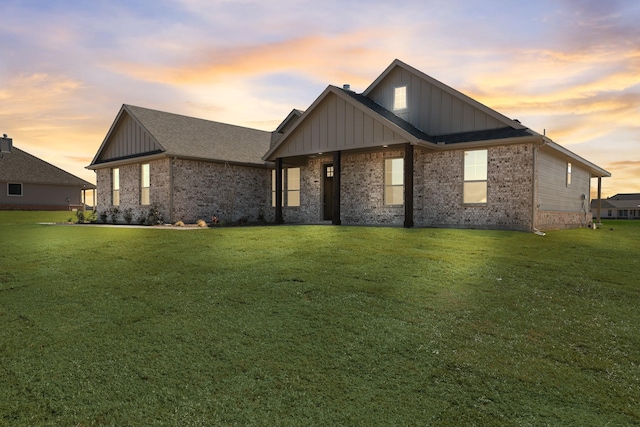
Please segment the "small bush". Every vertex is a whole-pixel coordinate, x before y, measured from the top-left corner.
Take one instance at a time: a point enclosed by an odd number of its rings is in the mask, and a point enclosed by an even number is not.
[[[132,208],[127,208],[123,210],[123,217],[125,221],[127,224],[131,224],[131,223],[133,219],[133,213]]]
[[[178,221],[173,225],[179,227],[184,227],[184,225],[185,225],[183,221]]]
[[[206,227],[208,226],[206,222],[204,220],[200,219],[196,222],[197,226],[202,227]]]
[[[159,225],[164,224],[164,219],[162,214],[158,206],[157,205],[153,205],[150,209],[147,216],[147,222],[151,225]]]
[[[147,220],[147,216],[143,214],[139,214],[137,218],[137,223],[142,225],[145,224],[146,220]]]
[[[76,222],[79,223],[84,223],[85,221],[85,211],[80,209],[75,212],[75,213],[77,220]]]
[[[110,208],[109,213],[110,221],[114,224],[116,224],[118,220],[118,217],[120,213],[120,209],[118,207],[114,206],[115,207]]]
[[[99,213],[100,222],[105,223],[107,222],[107,218],[109,213],[108,211],[103,211]]]

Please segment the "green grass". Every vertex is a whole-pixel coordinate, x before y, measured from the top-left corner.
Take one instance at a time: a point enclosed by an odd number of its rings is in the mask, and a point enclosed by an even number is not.
[[[599,230],[582,229],[550,232],[544,237],[520,232],[398,228],[295,226],[197,229],[188,231],[80,226],[66,227],[35,224],[67,220],[68,213],[0,213],[0,425],[183,425],[439,425],[591,426],[640,425],[640,358],[638,257],[640,222],[608,222]]]

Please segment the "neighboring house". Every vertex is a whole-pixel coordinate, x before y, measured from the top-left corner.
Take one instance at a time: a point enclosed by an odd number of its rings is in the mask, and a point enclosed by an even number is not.
[[[96,186],[32,155],[13,146],[10,151],[0,154],[0,209],[5,210],[70,210],[84,207],[85,194],[86,190],[95,190]]]
[[[121,210],[131,208],[134,219],[148,212],[154,204],[158,207],[166,221],[196,222],[199,218],[208,221],[214,216],[226,221],[245,221],[269,220],[270,174],[267,163],[261,158],[270,146],[273,133],[127,105],[123,105],[92,162],[88,168],[96,171],[98,190],[97,211],[103,212],[117,206]]]
[[[384,224],[400,226],[452,227],[531,230],[585,226],[591,219],[588,206],[591,178],[609,177],[610,173],[533,131],[396,59],[361,95],[344,88],[329,86],[306,111],[293,110],[273,134],[245,129],[236,135],[231,149],[222,149],[226,129],[235,127],[127,106],[123,107],[90,167],[98,171],[99,211],[117,203],[139,209],[144,177],[149,176],[152,203],[158,203],[172,220],[192,221],[222,210],[233,221],[243,214],[249,221],[260,217],[277,223]],[[230,192],[243,209],[221,209]],[[253,156],[238,162],[232,155],[237,150],[251,151]],[[222,162],[234,168],[233,179],[223,179]],[[147,173],[144,165],[153,160],[162,163]],[[253,193],[237,179],[241,176],[255,186]],[[164,127],[147,124],[151,117],[166,122]],[[192,132],[196,132],[203,141],[194,147]],[[178,119],[186,124],[179,128],[169,122]],[[176,169],[176,164],[191,171],[186,175]],[[180,176],[180,189],[170,182]],[[196,160],[201,163],[197,168],[189,165]],[[232,181],[230,186],[220,186],[220,182]],[[126,166],[127,178],[122,178]]]
[[[640,219],[640,193],[632,193],[630,194],[617,194],[606,199],[600,199],[600,218],[609,219]],[[592,218],[597,218],[598,212],[598,199],[593,199],[591,203]]]

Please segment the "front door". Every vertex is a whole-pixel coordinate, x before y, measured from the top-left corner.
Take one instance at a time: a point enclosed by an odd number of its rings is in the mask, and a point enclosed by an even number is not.
[[[333,220],[333,184],[334,168],[332,164],[328,164],[323,166],[323,220]]]

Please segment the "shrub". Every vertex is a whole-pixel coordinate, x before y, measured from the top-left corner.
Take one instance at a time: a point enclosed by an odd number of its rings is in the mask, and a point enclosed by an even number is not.
[[[75,212],[75,213],[77,220],[76,222],[79,223],[84,223],[85,221],[85,211],[80,209]]]
[[[183,221],[178,221],[173,225],[180,227],[184,227],[184,225],[185,225]]]
[[[202,227],[207,227],[207,223],[204,220],[200,219],[196,222],[197,226]]]
[[[125,208],[123,211],[123,217],[127,224],[131,224],[131,223],[133,219],[133,213],[132,208]]]
[[[137,219],[137,223],[142,224],[140,225],[145,224],[146,220],[147,220],[147,216],[146,216],[142,213],[138,215]]]
[[[118,220],[118,217],[120,213],[120,209],[118,207],[114,206],[115,207],[110,208],[109,213],[110,221],[114,224],[116,224]]]
[[[158,206],[157,205],[153,205],[150,209],[147,216],[147,222],[151,225],[159,225],[164,223],[163,215],[162,214]]]
[[[99,215],[100,220],[102,223],[106,223],[107,222],[107,218],[109,213],[108,211],[101,211]]]

